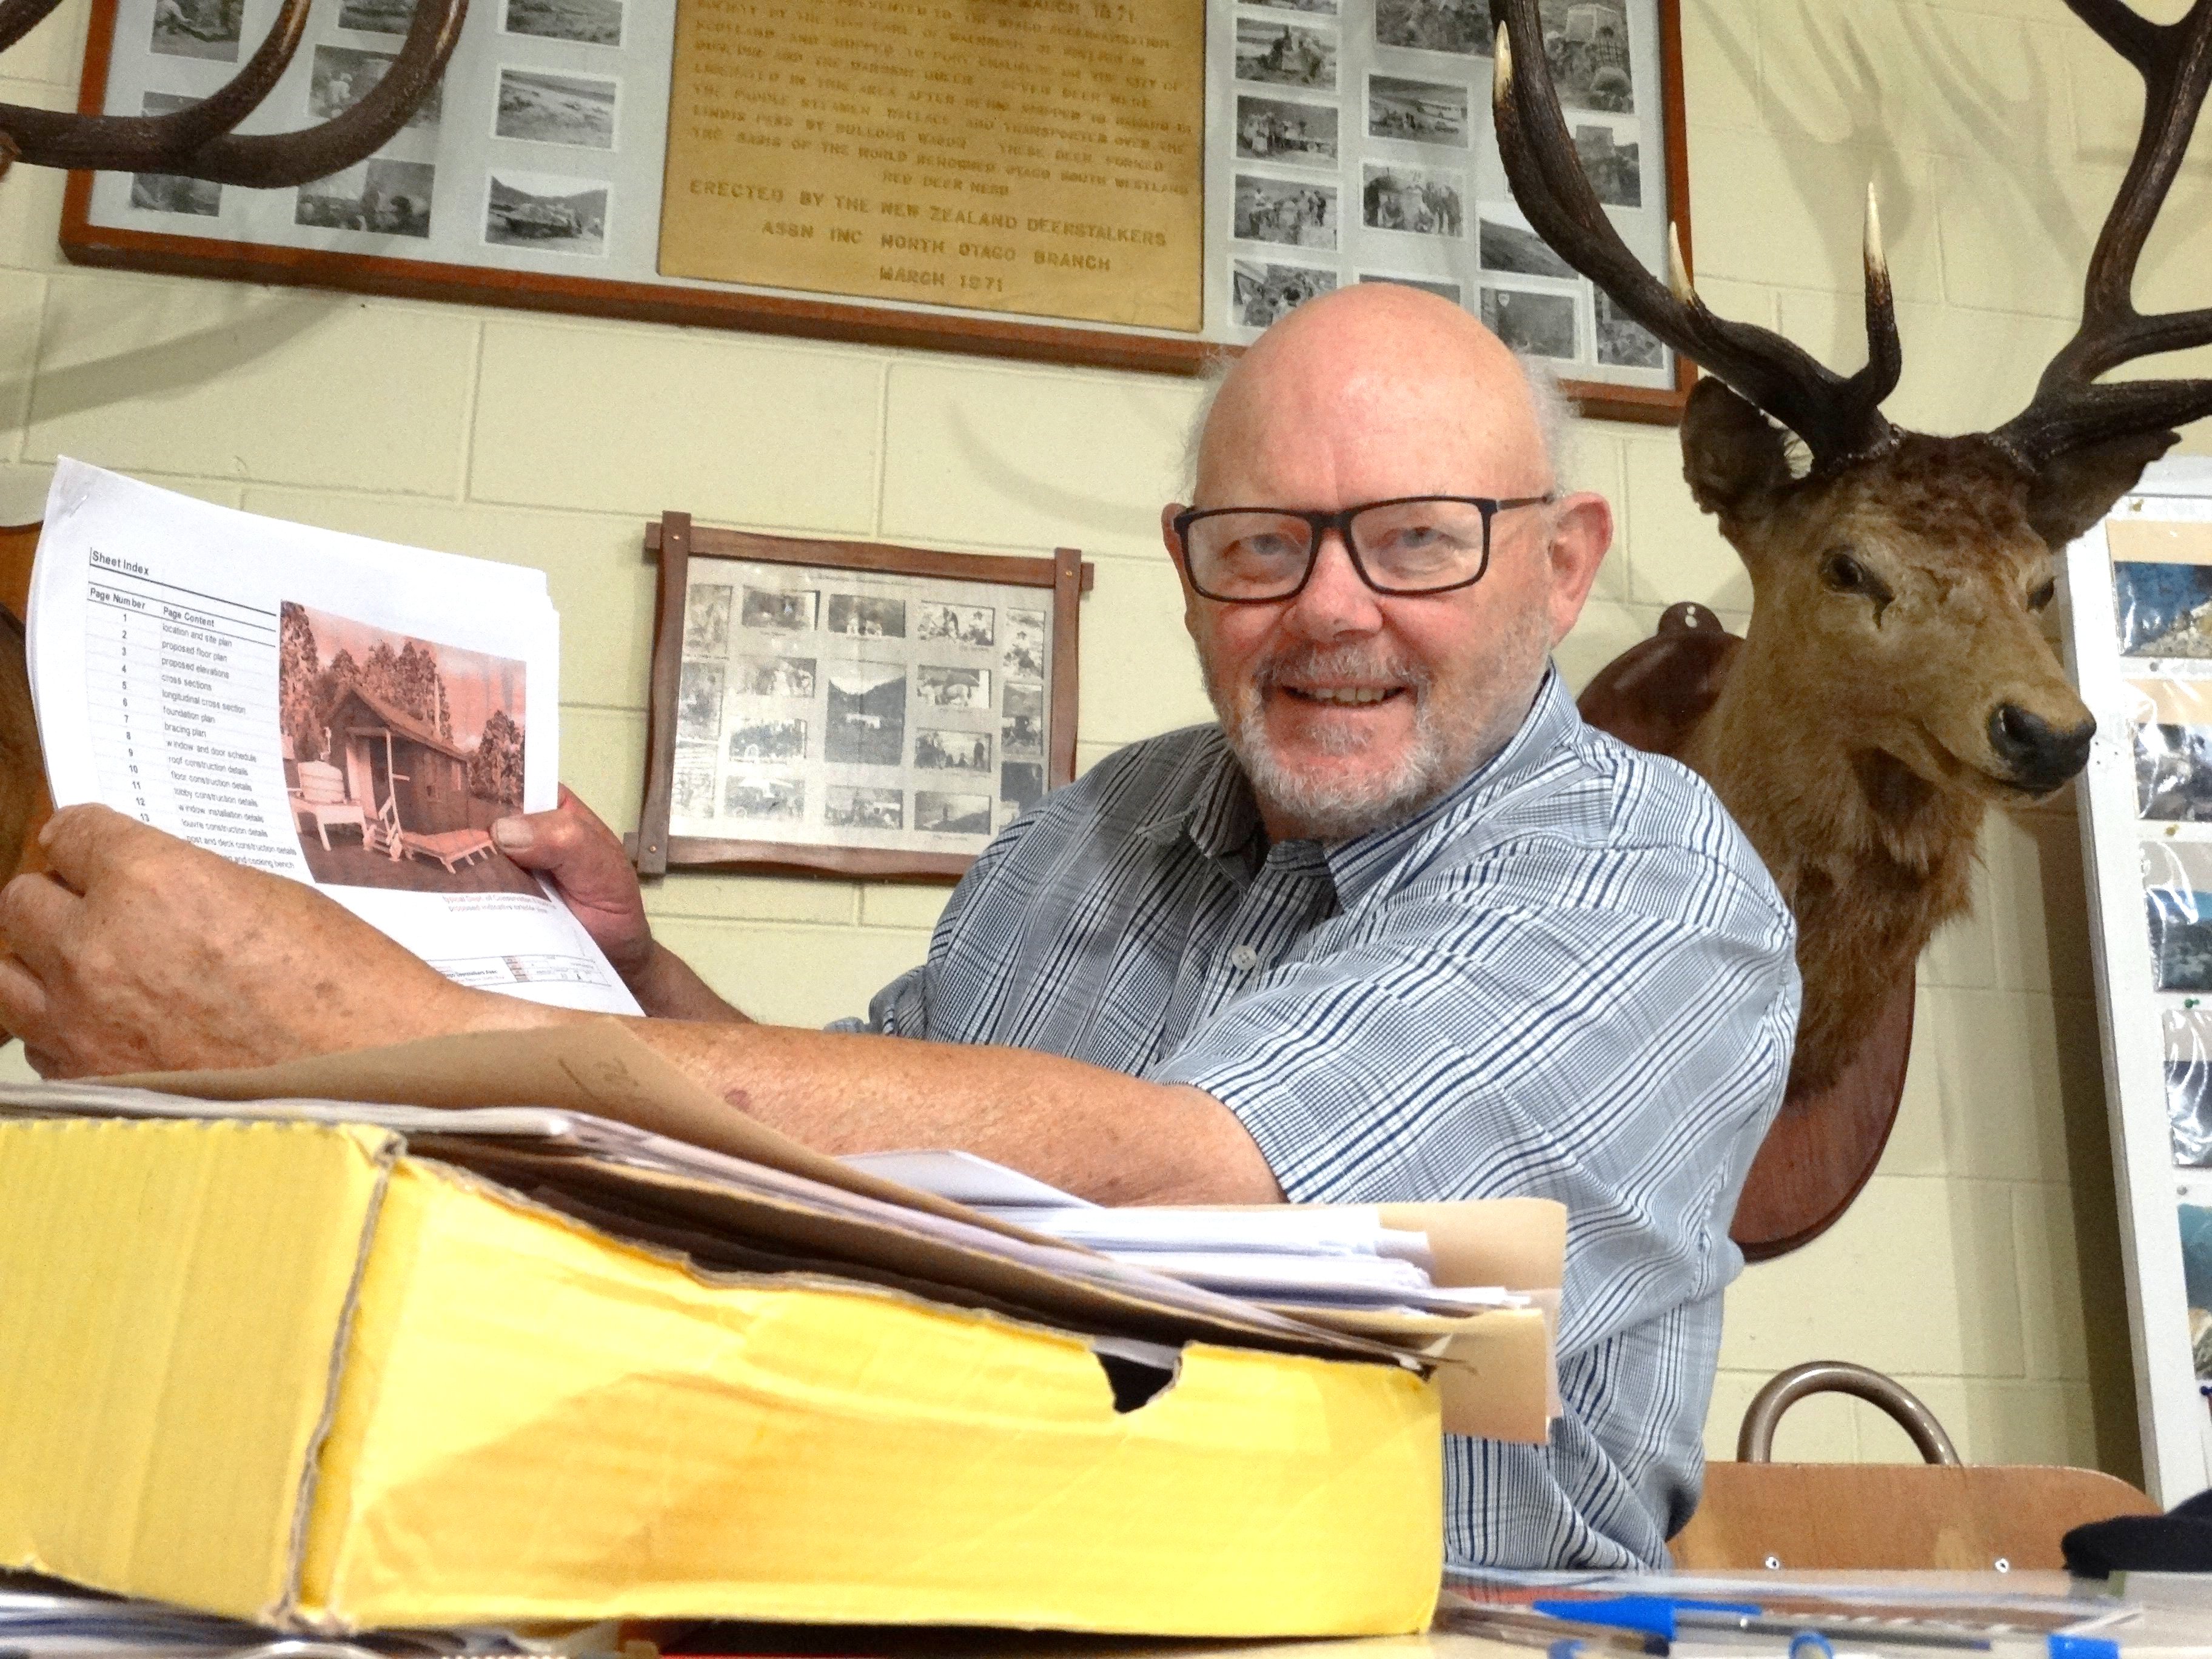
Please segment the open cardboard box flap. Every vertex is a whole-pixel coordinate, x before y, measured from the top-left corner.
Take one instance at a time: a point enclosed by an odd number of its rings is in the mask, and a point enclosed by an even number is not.
[[[1199,1289],[1011,1227],[955,1203],[848,1167],[732,1109],[613,1018],[553,1030],[472,1034],[325,1055],[264,1068],[141,1074],[109,1079],[109,1085],[220,1102],[340,1103],[319,1115],[342,1115],[343,1103],[470,1111],[471,1118],[380,1117],[403,1128],[415,1150],[552,1202],[561,1194],[594,1213],[770,1248],[830,1270],[1082,1331],[1172,1344],[1196,1339],[1347,1358],[1416,1360],[1438,1374],[1447,1428],[1456,1433],[1541,1443],[1559,1407],[1554,1344],[1566,1230],[1564,1207],[1548,1200],[1517,1199],[1382,1206],[1385,1223],[1427,1233],[1440,1285],[1494,1285],[1530,1294],[1536,1305],[1453,1318],[1273,1310]],[[502,1131],[473,1115],[496,1107],[534,1109],[537,1118]]]

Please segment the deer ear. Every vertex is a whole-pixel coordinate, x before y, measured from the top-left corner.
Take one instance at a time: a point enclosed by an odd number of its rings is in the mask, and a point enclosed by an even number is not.
[[[1787,485],[1792,478],[1786,459],[1787,434],[1752,404],[1718,380],[1708,375],[1698,379],[1687,400],[1681,430],[1685,476],[1701,509],[1724,519],[1737,515],[1754,498]]]
[[[2179,441],[2178,432],[2167,430],[2107,437],[2061,454],[2043,464],[2030,487],[2026,510],[2032,526],[2053,551],[2060,551],[2106,514],[2116,500],[2134,487],[2144,469]]]

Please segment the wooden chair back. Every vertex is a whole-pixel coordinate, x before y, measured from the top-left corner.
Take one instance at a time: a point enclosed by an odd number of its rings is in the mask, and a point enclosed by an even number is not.
[[[2064,1565],[2059,1540],[2072,1527],[2121,1515],[2157,1513],[2157,1506],[2138,1488],[2100,1471],[2064,1467],[1709,1462],[1704,1498],[1694,1517],[1668,1546],[1676,1566],[1683,1570],[1833,1569],[1989,1571],[1995,1567],[2057,1570]]]
[[[0,883],[21,871],[44,869],[44,859],[34,836],[52,812],[28,683],[21,623],[27,613],[32,565],[41,526],[33,524],[0,527],[0,607],[7,613],[0,618]]]
[[[2063,1567],[2061,1538],[2077,1525],[2120,1516],[2159,1512],[2147,1493],[2099,1470],[2047,1466],[1963,1466],[1941,1425],[1916,1396],[1882,1374],[1845,1362],[1822,1361],[1790,1368],[1766,1382],[1747,1407],[1739,1437],[1737,1462],[1709,1462],[1703,1498],[1694,1517],[1668,1544],[1677,1568],[1692,1570],[2055,1570]],[[1776,1463],[1767,1461],[1779,1417],[1796,1401],[1819,1392],[1842,1392],[1866,1400],[1897,1420],[1927,1461],[1923,1464]]]

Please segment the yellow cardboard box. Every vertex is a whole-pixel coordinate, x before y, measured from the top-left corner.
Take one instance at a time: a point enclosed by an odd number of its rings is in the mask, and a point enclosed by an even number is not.
[[[1005,1626],[1176,1635],[1279,1636],[1407,1632],[1426,1626],[1441,1565],[1440,1388],[1376,1345],[1204,1297],[1156,1298],[1060,1251],[973,1234],[961,1222],[735,1163],[712,1182],[647,1135],[578,1145],[574,1130],[459,1133],[496,1115],[386,1114],[381,1126],[324,1117],[0,1119],[0,1564],[299,1629],[682,1617]],[[1465,1362],[1451,1388],[1499,1424],[1541,1426],[1546,1369],[1540,1316],[1528,1310],[1488,1323],[1492,1376]],[[1528,1273],[1557,1285],[1557,1255],[1540,1244]]]

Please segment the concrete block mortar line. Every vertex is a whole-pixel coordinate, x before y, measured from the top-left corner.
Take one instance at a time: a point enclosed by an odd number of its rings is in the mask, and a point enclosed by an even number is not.
[[[465,387],[461,430],[461,453],[453,500],[458,503],[466,503],[471,497],[477,416],[482,391],[486,325],[481,318],[474,320],[470,370]]]
[[[47,324],[47,312],[52,289],[52,284],[40,275],[36,319],[31,348],[21,362],[23,376],[15,408],[3,412],[10,426],[5,460],[12,464],[21,460],[27,444],[30,415],[33,407]]]
[[[898,366],[895,360],[884,363],[878,381],[878,445],[874,460],[873,510],[871,523],[871,539],[883,540],[885,501],[888,487],[891,389],[892,378]]]

